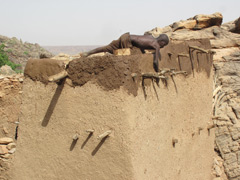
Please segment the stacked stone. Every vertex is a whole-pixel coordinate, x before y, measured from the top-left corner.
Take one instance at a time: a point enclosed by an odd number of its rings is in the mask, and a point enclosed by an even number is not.
[[[15,153],[16,149],[16,144],[14,143],[12,138],[6,137],[2,137],[4,138],[0,138],[0,157],[6,159],[12,158],[11,157],[11,155]]]
[[[230,180],[239,180],[240,178],[240,120],[240,72],[237,70],[240,69],[240,51],[234,53],[229,56],[223,57],[224,62],[214,62],[215,72],[215,76],[216,80],[215,84],[214,101],[213,114],[215,115],[213,121],[216,127],[215,131],[216,137],[216,144],[215,149],[220,155],[223,160],[223,164],[224,168],[226,174]],[[220,166],[218,167],[214,164],[216,176],[220,177],[221,173],[216,173],[218,169],[218,172],[222,167]]]
[[[19,91],[20,95],[21,93],[22,84],[24,79],[23,80],[23,76],[22,74],[8,75],[4,75],[0,74],[0,98],[4,97],[5,95],[9,93],[10,90],[14,90]]]

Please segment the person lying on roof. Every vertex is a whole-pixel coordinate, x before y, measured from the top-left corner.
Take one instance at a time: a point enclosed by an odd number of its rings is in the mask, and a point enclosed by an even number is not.
[[[134,46],[141,49],[141,51],[145,50],[146,49],[154,49],[155,51],[155,56],[153,62],[153,66],[156,72],[159,72],[159,59],[161,60],[160,48],[162,48],[167,45],[168,45],[169,41],[169,39],[167,35],[165,34],[160,34],[159,37],[155,38],[151,35],[130,35],[130,33],[125,33],[117,40],[112,41],[110,44],[102,47],[97,48],[85,53],[83,53],[83,56],[88,56],[97,53],[104,52],[108,52],[112,54],[113,54],[113,51],[117,49],[127,48],[131,48]]]

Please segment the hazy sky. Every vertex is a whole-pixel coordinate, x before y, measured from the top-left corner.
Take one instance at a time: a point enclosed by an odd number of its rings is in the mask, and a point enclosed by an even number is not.
[[[120,35],[126,32],[133,34],[141,34],[156,27],[163,27],[180,20],[184,20],[199,14],[211,14],[220,11],[223,15],[223,23],[237,19],[240,15],[239,6],[240,8],[240,0],[201,0],[196,1],[192,0],[107,0],[0,0],[1,5],[0,15],[1,19],[0,30],[0,35],[11,37],[15,37],[31,43],[38,43],[41,45],[102,45],[110,43],[113,39],[117,39]]]

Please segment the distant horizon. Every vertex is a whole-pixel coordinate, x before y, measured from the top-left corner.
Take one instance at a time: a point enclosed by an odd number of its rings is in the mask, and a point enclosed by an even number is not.
[[[68,45],[66,46],[40,46],[42,47],[50,52],[55,55],[57,55],[61,53],[64,53],[70,55],[75,55],[80,53],[83,52],[89,51],[102,45],[74,45],[72,46]]]

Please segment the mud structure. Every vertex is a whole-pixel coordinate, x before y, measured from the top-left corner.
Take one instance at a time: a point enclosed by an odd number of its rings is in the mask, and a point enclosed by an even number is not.
[[[157,77],[155,73],[150,79],[149,74],[154,73],[153,66],[153,54],[139,54],[128,56],[107,56],[73,60],[67,66],[68,77],[56,83],[47,81],[48,77],[62,71],[65,67],[62,62],[54,60],[30,60],[26,67],[25,74],[26,78],[23,85],[23,98],[19,129],[18,149],[15,156],[15,164],[11,171],[13,179],[23,180],[32,179],[38,180],[51,179],[78,179],[105,180],[109,179],[130,180],[163,179],[170,180],[196,180],[211,179],[212,158],[214,153],[214,130],[208,128],[212,121],[212,58],[209,40],[202,40],[194,41],[173,41],[161,51],[162,57],[160,64],[160,69],[176,69]],[[190,49],[192,56],[189,56],[189,45],[200,49]]]

